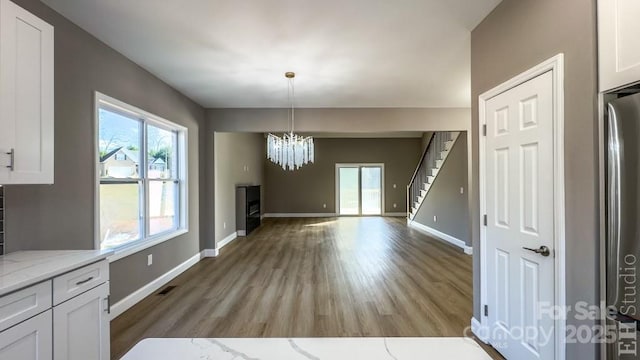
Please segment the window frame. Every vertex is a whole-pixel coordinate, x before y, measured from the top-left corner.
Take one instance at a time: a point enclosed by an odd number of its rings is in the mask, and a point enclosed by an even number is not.
[[[94,120],[95,184],[94,199],[95,203],[94,224],[94,248],[98,250],[112,251],[115,253],[109,257],[109,261],[115,261],[189,232],[188,194],[188,128],[96,91],[94,102]],[[99,135],[100,123],[100,109],[105,109],[131,118],[140,122],[140,153],[138,178],[108,179],[102,179],[100,171]],[[100,184],[109,182],[138,184],[140,188],[139,198],[140,206],[140,239],[129,242],[116,247],[105,249],[101,249],[100,232]],[[147,125],[177,133],[175,141],[176,155],[175,161],[176,167],[175,173],[168,179],[151,178],[147,177],[149,164],[148,160]],[[150,236],[150,212],[148,192],[151,181],[165,181],[177,183],[177,188],[174,195],[177,199],[176,211],[178,211],[175,228]]]

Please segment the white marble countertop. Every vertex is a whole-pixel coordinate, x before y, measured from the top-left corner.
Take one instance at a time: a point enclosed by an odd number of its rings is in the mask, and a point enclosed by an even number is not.
[[[177,339],[173,338],[152,338],[143,340],[132,348],[121,360],[228,360],[232,359],[245,360],[350,360],[400,360],[441,359],[489,360],[492,358],[471,338],[441,338],[431,337],[429,338],[296,338],[292,339],[274,338]]]
[[[0,296],[56,276],[91,263],[99,261],[111,255],[113,251],[87,250],[56,250],[50,251],[22,251],[0,256]]]

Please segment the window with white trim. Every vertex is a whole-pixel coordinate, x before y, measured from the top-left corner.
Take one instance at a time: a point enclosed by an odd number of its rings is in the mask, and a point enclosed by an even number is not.
[[[97,247],[101,249],[115,249],[128,247],[168,238],[187,229],[186,210],[186,197],[187,157],[186,152],[187,130],[183,127],[101,94],[96,94],[97,136],[97,213]]]

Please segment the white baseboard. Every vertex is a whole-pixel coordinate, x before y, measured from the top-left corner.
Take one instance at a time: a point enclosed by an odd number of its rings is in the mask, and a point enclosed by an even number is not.
[[[338,216],[334,213],[268,213],[263,215],[266,218],[302,218],[333,217]]]
[[[413,228],[424,233],[428,235],[433,236],[450,243],[464,250],[465,254],[472,255],[473,250],[471,246],[467,246],[465,242],[461,240],[449,235],[427,226],[419,223],[415,221],[408,222],[409,227]]]
[[[201,252],[202,256],[201,255],[202,258],[209,257],[215,257],[219,256],[220,250],[220,249],[234,240],[239,236],[240,236],[241,231],[238,231],[231,234],[216,244],[216,248],[212,249],[205,249]]]
[[[386,212],[388,213],[384,213],[383,216],[390,217],[406,217],[407,215],[407,213],[405,212]]]
[[[487,336],[488,332],[484,330],[486,330],[478,320],[473,317],[471,319],[471,329],[474,335],[481,341],[486,344],[489,344],[489,339]]]
[[[139,302],[156,291],[182,273],[200,261],[202,254],[198,253],[166,273],[162,275],[123,299],[111,306],[110,319],[114,319]]]
[[[212,257],[217,257],[219,254],[219,250],[217,249],[204,249],[201,253],[201,258]]]
[[[216,248],[215,250],[219,251],[221,248],[230,243],[238,237],[238,232],[234,232],[220,241],[216,243]]]

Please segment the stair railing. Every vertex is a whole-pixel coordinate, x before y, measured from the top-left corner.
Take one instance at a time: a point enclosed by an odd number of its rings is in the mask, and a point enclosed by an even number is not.
[[[428,162],[427,157],[436,133],[434,132],[429,139],[427,145],[424,149],[423,153],[414,173],[407,187],[407,205],[406,209],[407,213],[407,218],[409,218],[412,206],[412,200],[418,198],[414,198],[416,191],[419,195],[419,186],[416,190],[416,184],[421,184],[423,180],[426,180],[426,170],[424,165]]]
[[[427,183],[428,176],[433,176],[427,172],[436,167],[437,161],[441,160],[441,153],[444,148],[446,141],[450,140],[451,136],[451,132],[434,132],[429,140],[428,144],[425,149],[408,186],[407,187],[407,218],[409,218],[414,202],[417,202],[421,194],[420,191],[424,189],[424,184]]]

